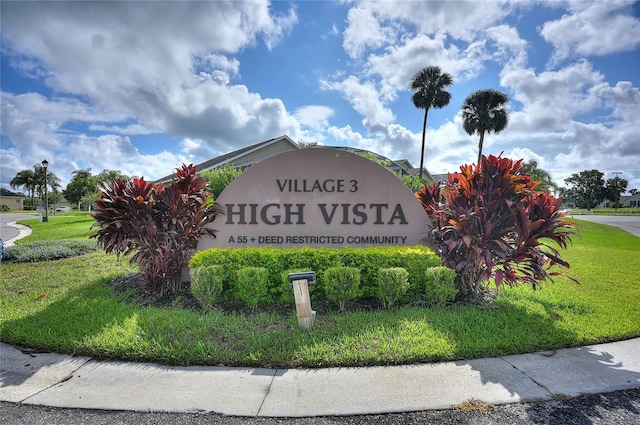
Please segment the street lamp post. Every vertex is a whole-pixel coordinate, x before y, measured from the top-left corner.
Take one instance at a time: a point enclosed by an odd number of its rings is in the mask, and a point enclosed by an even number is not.
[[[48,198],[47,177],[47,172],[48,162],[46,159],[42,161],[42,166],[44,169],[44,178],[45,200],[45,215],[43,218],[43,222],[48,222]]]

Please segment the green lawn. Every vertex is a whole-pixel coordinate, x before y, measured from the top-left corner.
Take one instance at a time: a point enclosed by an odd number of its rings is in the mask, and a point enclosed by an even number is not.
[[[135,306],[123,302],[123,296],[113,292],[106,283],[115,277],[134,271],[127,261],[97,253],[55,261],[26,264],[2,264],[0,285],[0,339],[4,342],[30,347],[104,358],[152,361],[170,364],[235,365],[273,367],[309,367],[403,364],[494,356],[598,343],[640,336],[640,238],[613,227],[581,221],[581,235],[563,255],[573,266],[568,273],[580,280],[580,286],[565,278],[557,278],[537,291],[524,287],[503,290],[494,308],[482,309],[471,306],[453,306],[442,308],[407,307],[373,312],[343,313],[320,311],[313,331],[298,328],[294,305],[287,316],[261,313],[255,315],[227,314],[215,311],[206,314],[177,307],[170,310]],[[84,238],[90,233],[91,217],[53,218],[48,224],[34,220],[21,222],[33,227],[32,241],[65,237]]]
[[[636,207],[627,207],[623,208],[592,208],[590,211],[585,208],[575,208],[571,210],[571,214],[576,215],[620,215],[635,216],[640,215],[640,208]]]

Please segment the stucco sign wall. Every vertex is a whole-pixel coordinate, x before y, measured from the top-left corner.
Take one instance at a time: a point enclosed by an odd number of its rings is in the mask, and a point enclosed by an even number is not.
[[[225,212],[206,227],[216,230],[216,238],[204,237],[198,245],[198,250],[214,247],[236,247],[259,246],[290,247],[298,246],[321,247],[362,247],[378,245],[412,245],[425,244],[428,232],[429,218],[413,193],[391,171],[368,159],[339,149],[323,148],[312,148],[284,152],[265,159],[248,169],[229,184],[216,201]]]

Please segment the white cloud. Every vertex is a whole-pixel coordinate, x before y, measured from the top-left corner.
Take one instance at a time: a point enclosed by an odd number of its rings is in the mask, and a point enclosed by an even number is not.
[[[92,137],[84,135],[79,135],[68,142],[64,149],[52,157],[49,168],[59,176],[70,175],[76,169],[90,169],[95,175],[105,169],[112,170],[119,170],[129,176],[145,177],[149,181],[162,177],[183,163],[191,162],[189,157],[184,154],[177,154],[165,151],[150,155],[141,154],[137,148],[133,146],[129,138],[111,134],[107,134],[96,137]],[[63,182],[63,188],[67,182]]]
[[[217,152],[210,148],[205,141],[201,140],[197,140],[186,138],[180,142],[181,154],[185,156],[191,163],[198,164],[218,155],[222,153]]]
[[[340,82],[335,82],[321,81],[321,88],[328,90],[334,90],[340,92],[350,103],[354,109],[364,117],[362,124],[370,131],[376,131],[379,127],[387,124],[394,120],[394,116],[392,112],[380,99],[380,95],[373,81],[368,81],[361,83],[356,76],[351,76]]]
[[[136,135],[153,134],[153,132],[143,125],[137,124],[113,125],[93,124],[89,125],[89,130],[92,131],[108,133],[114,133],[128,135]]]
[[[366,140],[359,132],[353,131],[350,125],[348,125],[340,128],[333,126],[328,129],[328,133],[334,138],[339,141],[347,142],[347,145],[361,148],[372,142]]]
[[[636,88],[628,81],[619,81],[614,88],[604,83],[596,85],[589,90],[590,94],[602,98],[607,105],[613,109],[613,115],[621,119],[626,122],[637,125],[636,128],[640,128],[640,116],[638,112],[640,109],[640,89]]]
[[[329,127],[329,118],[334,114],[334,110],[330,107],[318,105],[307,105],[296,110],[293,114],[299,123],[315,131],[321,131]]]
[[[513,99],[523,104],[522,109],[511,114],[512,120],[509,126],[520,131],[535,131],[556,130],[564,127],[573,117],[593,110],[599,106],[599,99],[589,94],[588,89],[602,81],[603,76],[592,68],[591,64],[586,61],[580,61],[557,71],[547,71],[536,75],[533,69],[510,69],[503,72],[501,80],[502,85],[510,88],[514,93]]]
[[[212,54],[205,55],[199,58],[194,58],[194,63],[196,66],[200,65],[206,73],[206,71],[221,71],[226,74],[234,76],[239,74],[240,63],[237,59],[228,57],[224,55],[212,53]]]
[[[544,157],[540,155],[528,148],[517,147],[505,152],[503,156],[514,159],[514,160],[523,159],[523,162],[527,162],[530,160],[535,160],[537,163],[539,168],[545,169],[548,164]]]
[[[395,29],[381,26],[379,21],[371,10],[355,7],[349,10],[347,17],[347,27],[344,32],[344,37],[343,46],[347,54],[352,58],[358,58],[368,49],[376,49],[391,44],[395,37],[396,33]]]
[[[406,1],[393,2],[383,1],[361,1],[358,7],[368,10],[381,21],[387,21],[400,20],[415,27],[416,31],[427,34],[442,33],[448,33],[452,38],[468,41],[472,40],[476,32],[488,27],[503,18],[510,10],[509,2],[495,1],[482,2],[479,8],[477,2],[445,1],[427,1],[419,3]]]
[[[566,14],[561,18],[544,24],[540,32],[543,38],[554,46],[556,50],[552,58],[552,63],[571,57],[600,56],[617,52],[629,51],[640,46],[640,20],[632,15],[633,2],[623,1],[592,2],[575,1],[567,3],[572,13]]]
[[[282,134],[297,140],[344,144],[419,163],[421,134],[407,124],[406,111],[418,114],[408,99],[408,82],[415,71],[432,64],[455,76],[453,105],[430,115],[425,156],[427,168],[436,173],[456,170],[460,164],[475,162],[478,139],[463,132],[457,107],[467,91],[483,88],[488,80],[511,97],[511,122],[503,134],[487,136],[483,152],[538,159],[557,179],[586,168],[624,167],[626,177],[638,172],[640,92],[635,77],[623,68],[609,75],[604,61],[588,61],[580,58],[626,52],[639,46],[640,33],[632,2],[492,2],[430,1],[420,3],[404,1],[356,1],[330,5],[331,17],[315,15],[312,23],[298,23],[297,7],[282,3],[270,5],[268,1],[226,2],[5,2],[2,6],[2,59],[36,86],[47,86],[38,93],[20,92],[2,93],[2,184],[18,172],[46,158],[63,174],[78,168],[113,168],[131,174],[159,177],[184,162],[195,162]],[[335,52],[336,65],[318,64],[314,57],[300,57],[310,39],[318,42],[317,50],[339,48],[340,40],[333,37],[343,28],[342,52]],[[309,86],[297,86],[294,80],[271,85],[270,74],[283,70],[298,72]],[[152,135],[179,141],[154,156],[139,153],[153,143]],[[549,48],[555,48],[553,66],[543,67]],[[256,57],[278,58],[279,62],[261,63]],[[308,25],[319,23],[322,33],[313,33]],[[546,23],[541,20],[550,13],[559,18]],[[531,37],[533,25],[539,25],[539,37]],[[309,83],[316,75],[325,75],[324,80]],[[533,14],[543,7],[545,14]]]
[[[481,68],[481,62],[472,60],[476,53],[461,51],[454,45],[445,46],[446,36],[440,33],[433,38],[421,34],[413,38],[404,39],[402,44],[387,47],[384,53],[377,55],[370,55],[366,66],[367,74],[373,76],[378,75],[381,79],[382,91],[386,99],[394,100],[399,90],[406,90],[412,75],[419,70],[430,64],[437,64],[445,72],[455,75],[465,73],[469,76],[474,75]]]
[[[221,148],[243,146],[246,133],[255,138],[267,138],[284,134],[297,135],[299,126],[279,99],[265,99],[241,85],[229,86],[230,79],[239,75],[239,61],[229,55],[250,47],[260,38],[272,49],[298,20],[294,6],[282,15],[271,15],[268,1],[228,2],[99,2],[82,5],[65,2],[44,2],[37,5],[14,3],[3,5],[3,36],[14,51],[19,51],[22,57],[49,70],[47,84],[57,91],[81,96],[106,113],[119,112],[122,121],[135,121],[135,126],[106,125],[103,129],[122,130],[123,134],[142,129],[206,140],[211,144],[226,143]]]
[[[507,25],[500,25],[486,29],[487,37],[494,42],[491,47],[492,52],[491,57],[495,60],[505,64],[505,66],[514,67],[525,66],[527,58],[526,50],[528,46],[527,41],[522,39],[518,33],[517,29]]]

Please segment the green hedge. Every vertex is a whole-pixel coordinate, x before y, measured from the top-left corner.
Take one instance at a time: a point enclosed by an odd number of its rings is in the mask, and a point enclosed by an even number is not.
[[[426,269],[443,265],[441,259],[428,247],[420,246],[402,247],[336,248],[260,248],[256,247],[240,248],[214,248],[197,252],[190,261],[190,268],[194,268],[220,265],[224,271],[225,294],[233,294],[237,287],[237,271],[244,267],[264,267],[268,274],[269,301],[286,301],[282,288],[283,282],[283,270],[308,270],[315,271],[318,285],[310,287],[314,297],[326,298],[323,288],[324,273],[327,268],[341,266],[360,269],[362,297],[375,297],[377,293],[377,281],[380,268],[402,267],[408,271],[410,287],[407,296],[412,299],[423,299],[426,288]]]
[[[26,244],[16,245],[7,248],[2,259],[19,263],[48,261],[83,255],[97,250],[97,245],[95,241],[61,239],[63,240],[52,240],[35,242]]]

